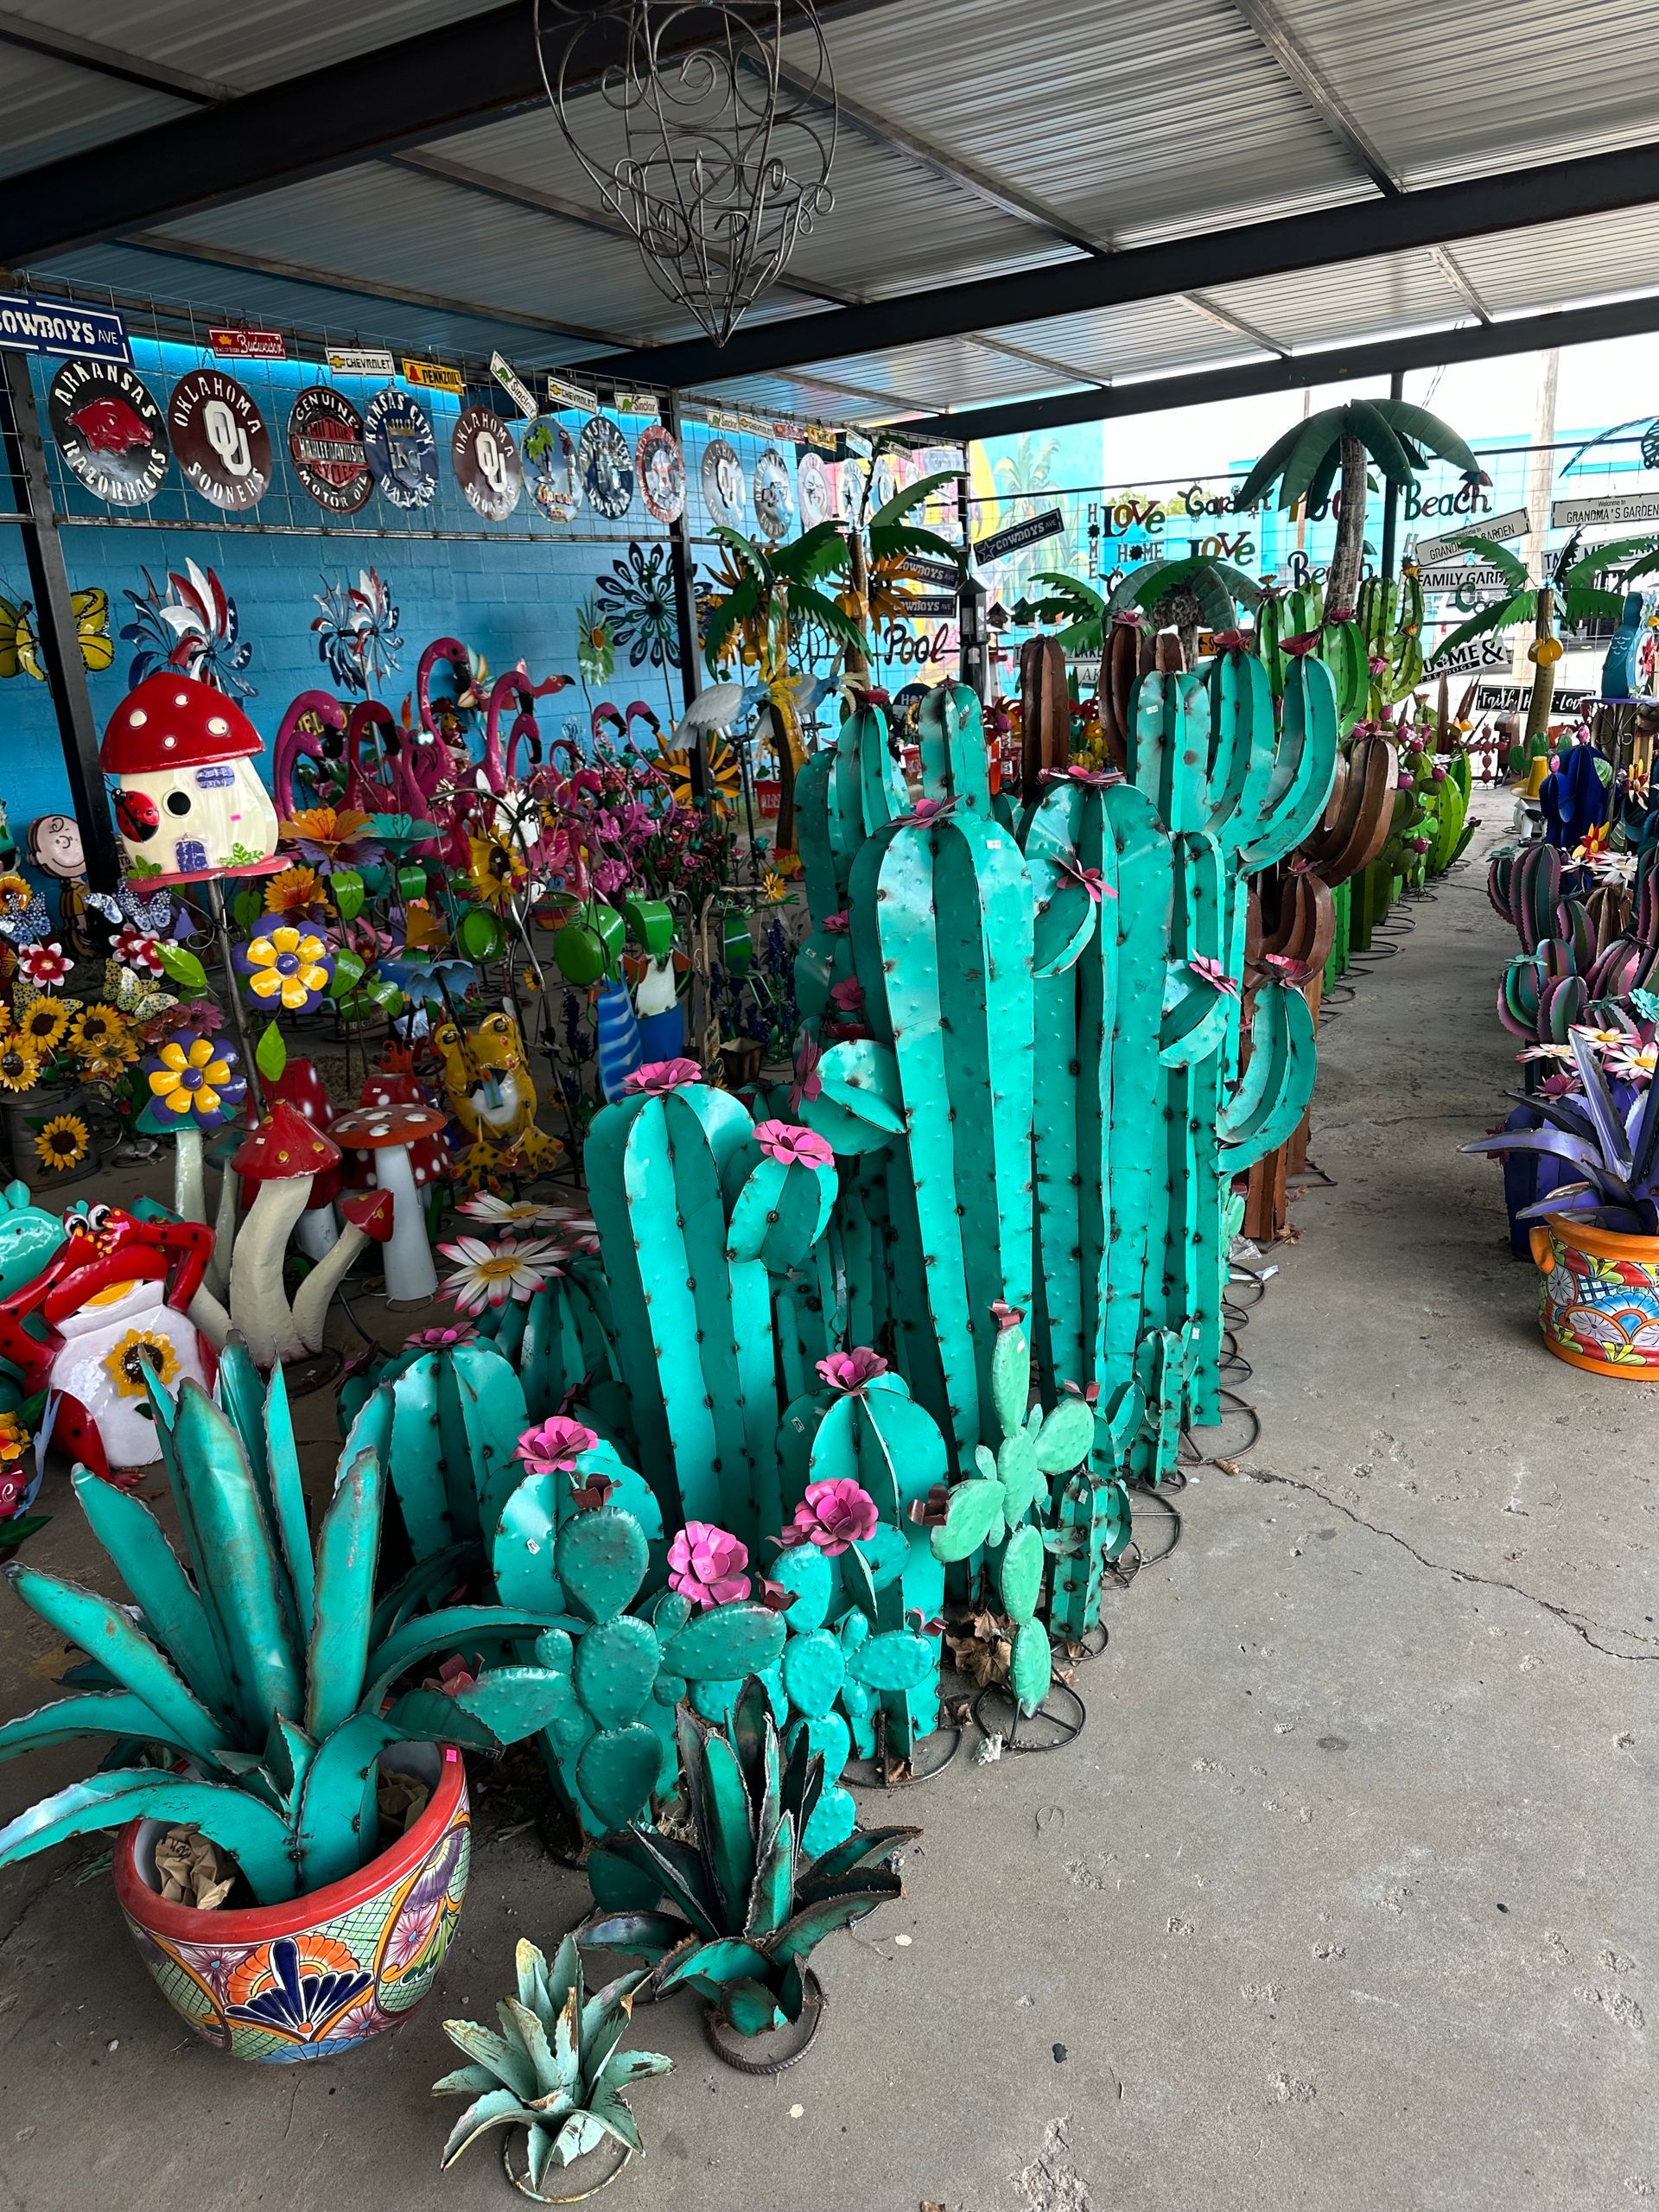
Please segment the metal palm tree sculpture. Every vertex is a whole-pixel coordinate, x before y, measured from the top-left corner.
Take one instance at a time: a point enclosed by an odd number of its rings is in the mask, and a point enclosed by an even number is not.
[[[1553,702],[1556,666],[1565,649],[1556,630],[1560,616],[1570,626],[1597,620],[1618,620],[1633,579],[1659,570],[1659,536],[1651,535],[1601,544],[1581,555],[1582,533],[1575,533],[1549,560],[1539,582],[1533,582],[1522,561],[1512,550],[1473,531],[1458,533],[1455,543],[1498,572],[1503,596],[1479,610],[1447,637],[1439,650],[1443,654],[1475,638],[1530,622],[1535,632],[1528,656],[1535,670],[1525,734],[1529,741],[1547,732]],[[1611,573],[1620,575],[1617,588],[1600,586],[1596,578]]]
[[[1286,433],[1260,458],[1237,495],[1238,510],[1254,508],[1277,481],[1279,508],[1287,511],[1300,500],[1318,507],[1341,480],[1337,537],[1325,589],[1326,620],[1334,620],[1355,607],[1363,560],[1368,463],[1374,463],[1387,482],[1403,488],[1437,456],[1459,468],[1471,482],[1489,482],[1472,451],[1452,429],[1426,410],[1400,399],[1357,400],[1313,414]]]

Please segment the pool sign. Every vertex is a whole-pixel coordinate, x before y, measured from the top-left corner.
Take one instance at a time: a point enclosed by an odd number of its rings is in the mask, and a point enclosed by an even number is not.
[[[96,362],[130,365],[131,355],[124,319],[113,311],[46,300],[32,295],[0,294],[0,348],[42,355],[63,355]]]

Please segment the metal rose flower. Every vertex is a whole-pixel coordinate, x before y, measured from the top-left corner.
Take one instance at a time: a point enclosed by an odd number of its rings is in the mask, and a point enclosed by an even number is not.
[[[772,1118],[756,1125],[753,1136],[763,1154],[784,1165],[799,1164],[810,1167],[827,1167],[834,1166],[834,1152],[826,1141],[810,1129]]]
[[[997,1323],[999,1332],[1020,1326],[1025,1318],[1025,1311],[1000,1299],[992,1302],[991,1312]]]
[[[1115,888],[1105,885],[1102,870],[1096,868],[1084,866],[1074,852],[1059,855],[1057,864],[1059,872],[1065,880],[1086,892],[1092,904],[1098,906],[1106,897],[1116,900],[1117,893]]]
[[[791,1527],[785,1530],[779,1541],[786,1548],[809,1543],[830,1556],[837,1556],[873,1535],[879,1522],[879,1510],[871,1497],[852,1478],[835,1478],[810,1484],[795,1512]]]
[[[702,1609],[748,1598],[751,1587],[747,1548],[738,1537],[712,1524],[690,1520],[673,1539],[667,1558],[669,1586],[689,1599],[695,1608]]]
[[[861,1395],[869,1382],[888,1370],[888,1361],[868,1347],[855,1347],[848,1351],[833,1352],[817,1363],[817,1371],[831,1388],[850,1395]]]
[[[581,1422],[567,1417],[556,1415],[520,1433],[515,1447],[516,1454],[533,1475],[574,1471],[579,1456],[597,1446],[597,1433]]]
[[[697,1063],[685,1057],[677,1057],[668,1060],[645,1064],[626,1077],[621,1087],[624,1094],[660,1096],[702,1081],[702,1072]]]
[[[1186,964],[1191,970],[1224,995],[1236,998],[1239,994],[1239,983],[1224,969],[1219,961],[1202,956],[1189,957]]]
[[[854,976],[843,979],[833,986],[830,994],[830,1001],[843,1013],[852,1014],[861,1012],[864,1005],[865,995],[861,983]]]

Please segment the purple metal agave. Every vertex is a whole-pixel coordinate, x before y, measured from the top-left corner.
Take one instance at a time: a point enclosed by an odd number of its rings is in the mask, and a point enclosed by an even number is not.
[[[1659,1082],[1608,1078],[1589,1039],[1575,1030],[1569,1039],[1582,1089],[1559,1097],[1536,1096],[1522,1100],[1546,1124],[1542,1128],[1501,1132],[1462,1147],[1467,1153],[1491,1155],[1530,1153],[1547,1154],[1576,1170],[1580,1179],[1560,1185],[1516,1216],[1521,1221],[1559,1214],[1592,1223],[1611,1230],[1641,1236],[1659,1235]]]

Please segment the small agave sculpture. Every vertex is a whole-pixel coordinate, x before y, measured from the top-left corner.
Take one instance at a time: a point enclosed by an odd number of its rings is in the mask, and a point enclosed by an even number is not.
[[[1522,1208],[1516,1218],[1530,1221],[1556,1213],[1620,1233],[1647,1236],[1659,1235],[1659,1084],[1643,1081],[1610,1084],[1592,1045],[1576,1029],[1569,1039],[1582,1091],[1558,1098],[1516,1095],[1547,1125],[1539,1129],[1497,1134],[1462,1147],[1467,1154],[1503,1155],[1529,1153],[1548,1155],[1581,1179],[1560,1182],[1537,1203]]]
[[[465,2020],[445,2021],[443,2031],[469,2063],[433,2084],[433,2094],[466,2094],[474,2098],[449,2134],[440,2164],[446,2171],[486,2132],[504,2126],[528,2130],[527,2170],[523,2177],[512,2174],[510,2140],[504,2147],[504,2165],[520,2192],[548,2203],[577,2201],[543,2194],[546,2177],[612,2140],[622,2145],[623,2158],[607,2179],[613,2179],[644,2147],[624,2092],[632,2082],[672,2069],[668,2056],[651,2051],[619,2052],[644,1972],[627,1974],[587,1997],[576,1938],[568,1935],[550,1967],[537,1945],[521,1939],[516,1951],[518,1993],[498,2005],[501,2034]]]
[[[576,1932],[582,1946],[652,1961],[640,1988],[652,1999],[689,1985],[738,2036],[748,2037],[799,2023],[810,1997],[822,2004],[807,1961],[820,1940],[906,1892],[887,1861],[921,1832],[910,1827],[855,1832],[815,1860],[804,1860],[797,1841],[824,1787],[824,1763],[800,1727],[785,1759],[765,1685],[753,1675],[745,1681],[724,1731],[704,1724],[683,1706],[677,1717],[679,1758],[696,1840],[686,1843],[636,1822],[590,1853],[588,1874],[601,1910]]]

